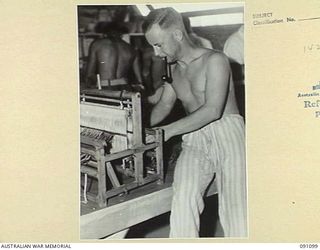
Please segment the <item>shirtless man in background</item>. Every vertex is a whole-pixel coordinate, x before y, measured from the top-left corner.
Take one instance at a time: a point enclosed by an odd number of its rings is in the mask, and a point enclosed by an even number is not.
[[[167,57],[169,62],[178,61],[173,70],[173,84],[164,83],[160,99],[154,107],[151,116],[151,125],[153,126],[161,122],[170,112],[177,98],[181,100],[188,116],[169,124],[161,127],[164,131],[166,141],[174,136],[183,134],[182,151],[178,159],[175,169],[173,187],[173,196],[170,220],[170,237],[178,238],[189,237],[199,237],[200,215],[204,208],[203,195],[216,172],[219,201],[219,216],[225,237],[247,237],[246,185],[244,122],[239,113],[236,102],[232,77],[228,59],[224,54],[204,48],[198,47],[191,42],[184,27],[181,15],[171,8],[162,8],[150,12],[143,26],[144,32],[147,40],[154,48],[156,54],[162,57]]]
[[[110,23],[103,28],[105,31],[105,37],[97,40],[92,43],[90,48],[86,74],[86,83],[87,87],[98,87],[97,82],[97,74],[99,74],[101,86],[102,88],[117,89],[122,89],[130,87],[128,80],[130,71],[132,67],[137,83],[135,84],[142,84],[141,70],[137,53],[129,44],[121,39],[121,27],[116,23]]]

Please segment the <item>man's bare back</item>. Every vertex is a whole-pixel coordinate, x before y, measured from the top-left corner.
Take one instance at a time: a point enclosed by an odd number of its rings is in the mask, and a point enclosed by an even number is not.
[[[174,69],[173,75],[174,81],[172,85],[178,99],[182,101],[184,107],[187,113],[191,113],[195,111],[201,107],[205,103],[206,77],[207,69],[208,57],[214,57],[216,53],[221,57],[221,53],[216,52],[212,50],[200,49],[200,56],[196,57],[189,65],[182,66],[178,64]],[[236,103],[235,95],[234,90],[234,86],[230,70],[229,88],[227,100],[225,105],[224,114],[238,114],[239,112]]]
[[[105,37],[107,38],[100,39],[96,41],[91,45],[86,75],[87,83],[89,85],[95,85],[96,77],[97,72],[100,76],[100,80],[128,79],[131,67],[133,67],[133,71],[138,82],[141,83],[142,81],[141,73],[136,51],[127,43],[120,38],[122,37]]]
[[[93,52],[96,53],[97,59],[98,69],[100,74],[101,80],[110,79],[127,78],[129,70],[131,66],[136,55],[134,50],[130,47],[131,46],[119,38],[106,38],[97,41],[93,48]]]

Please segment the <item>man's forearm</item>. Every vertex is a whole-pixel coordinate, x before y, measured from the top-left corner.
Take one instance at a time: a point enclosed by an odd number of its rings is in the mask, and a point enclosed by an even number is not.
[[[168,137],[170,137],[191,132],[199,129],[208,124],[212,122],[220,119],[222,115],[222,112],[218,110],[211,107],[202,106],[202,107],[197,110],[191,114],[181,119],[166,126],[165,127],[165,132],[168,133]]]
[[[151,113],[150,124],[152,126],[154,126],[158,124],[166,118],[169,114],[171,110],[171,107],[163,105],[160,104],[162,103],[159,103],[155,105]]]
[[[136,57],[133,63],[133,70],[137,81],[141,84],[142,84],[143,80],[141,72],[141,68],[139,62],[137,58]]]

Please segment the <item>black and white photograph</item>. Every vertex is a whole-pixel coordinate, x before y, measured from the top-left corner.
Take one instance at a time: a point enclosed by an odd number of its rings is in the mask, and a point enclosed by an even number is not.
[[[320,202],[319,168],[320,116],[320,45],[319,41],[320,19],[320,1],[310,0],[281,1],[275,0],[211,0],[207,2],[138,2],[82,0],[72,1],[36,1],[2,0],[0,4],[2,36],[0,42],[3,61],[1,68],[1,148],[0,187],[1,191],[0,248],[8,249],[35,248],[114,248],[160,248],[164,247],[209,249],[242,248],[282,248],[319,248]]]
[[[247,200],[246,135],[244,29],[244,3],[238,2],[223,3],[153,4],[121,5],[77,5],[78,36],[80,129],[80,174],[79,178],[80,228],[80,240],[115,239],[140,239],[245,238],[249,237]]]

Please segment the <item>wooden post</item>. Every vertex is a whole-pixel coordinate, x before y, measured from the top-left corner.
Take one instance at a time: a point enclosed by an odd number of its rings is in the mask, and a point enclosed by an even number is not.
[[[134,155],[135,173],[135,178],[138,183],[143,183],[144,174],[143,171],[144,171],[143,166],[143,152],[141,153],[137,153]]]
[[[163,132],[161,129],[157,129],[156,132],[156,139],[159,143],[159,145],[156,149],[157,173],[158,175],[159,173],[160,180],[159,178],[158,184],[162,184],[164,181],[163,161]]]
[[[140,93],[136,93],[132,95],[132,110],[133,134],[133,147],[139,146],[142,145],[142,119],[141,104],[141,100]]]
[[[106,163],[107,167],[107,174],[114,188],[115,187],[119,187],[120,185],[119,181],[112,166],[110,162],[108,162]]]
[[[132,95],[132,109],[133,137],[133,148],[136,148],[142,145],[142,119],[141,104],[141,100],[140,93],[136,93]],[[139,183],[143,182],[143,152],[141,153],[137,153],[134,155],[135,171],[135,177],[137,182]]]
[[[100,74],[97,74],[97,86],[100,91],[102,89],[101,84],[100,78]]]
[[[98,194],[97,198],[98,204],[100,207],[106,207],[107,203],[106,198],[106,168],[104,156],[105,153],[103,148],[99,148],[101,149],[97,149],[96,154],[97,165],[97,169],[98,173],[97,172],[98,186]]]

